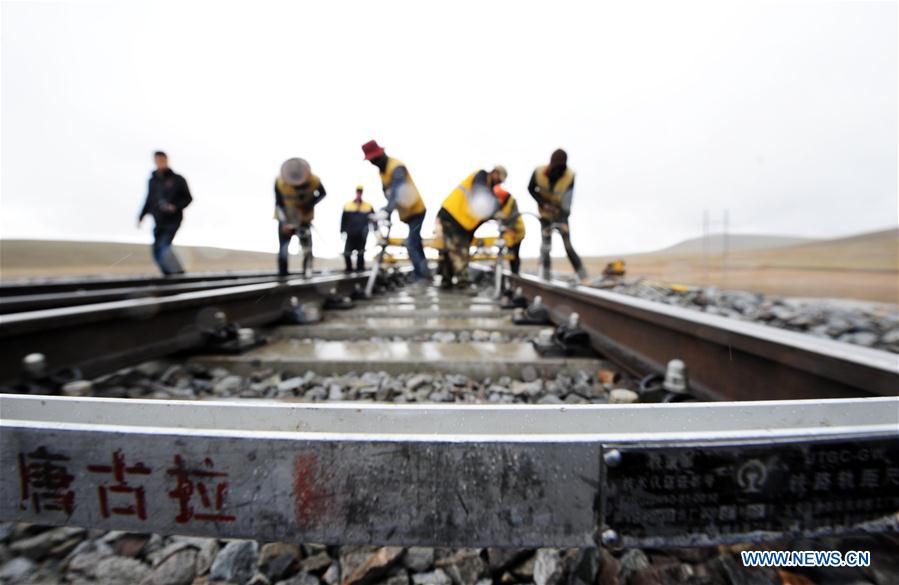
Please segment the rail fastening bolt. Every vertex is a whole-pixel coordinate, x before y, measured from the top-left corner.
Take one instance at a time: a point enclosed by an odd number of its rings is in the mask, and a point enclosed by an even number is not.
[[[621,463],[622,459],[622,455],[620,451],[616,449],[611,449],[603,454],[603,458],[605,463],[608,467],[617,467]]]
[[[607,528],[602,532],[601,537],[601,543],[604,547],[609,548],[616,548],[620,543],[619,536],[616,531],[610,528]]]
[[[38,352],[26,354],[22,360],[22,367],[26,373],[32,376],[42,376],[45,372],[47,363],[45,355]]]

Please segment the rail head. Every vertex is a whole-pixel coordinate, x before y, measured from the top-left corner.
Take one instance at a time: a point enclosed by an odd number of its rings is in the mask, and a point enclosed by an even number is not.
[[[514,286],[521,286],[529,296],[541,295],[555,317],[561,321],[571,312],[578,312],[583,326],[590,331],[599,349],[634,371],[663,371],[668,359],[679,358],[686,361],[697,390],[705,396],[721,399],[794,398],[899,395],[899,355],[745,321],[738,320],[556,280],[548,281],[529,275],[507,275]]]
[[[26,331],[49,328],[56,324],[67,326],[73,323],[89,323],[108,319],[112,316],[131,317],[150,316],[174,307],[206,306],[254,296],[262,297],[276,293],[314,289],[324,296],[332,286],[348,279],[343,275],[323,275],[304,279],[300,278],[235,286],[223,286],[215,289],[180,293],[165,297],[143,298],[104,302],[91,304],[0,315],[0,336],[15,335]]]
[[[286,403],[268,400],[209,401],[94,398],[0,394],[1,425],[53,426],[72,429],[114,430],[118,432],[173,432],[197,435],[208,433],[237,436],[294,435],[344,440],[486,442],[494,441],[535,442],[658,443],[696,441],[798,439],[829,436],[861,436],[899,432],[899,397],[807,401],[800,400],[618,405],[434,405],[358,403]]]

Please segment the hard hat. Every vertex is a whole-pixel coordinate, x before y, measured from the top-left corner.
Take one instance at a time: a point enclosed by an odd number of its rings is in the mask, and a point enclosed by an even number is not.
[[[505,205],[505,204],[511,194],[500,185],[495,185],[493,188],[494,193],[497,197],[501,204]]]
[[[280,175],[283,181],[294,187],[303,185],[308,179],[311,172],[310,166],[308,162],[301,158],[292,158],[285,161],[281,166]]]
[[[364,190],[364,186],[362,185],[357,185],[356,187],[356,191],[362,191]]]
[[[499,181],[502,182],[506,180],[508,173],[505,167],[501,165],[496,165],[492,171],[498,173],[500,178]]]

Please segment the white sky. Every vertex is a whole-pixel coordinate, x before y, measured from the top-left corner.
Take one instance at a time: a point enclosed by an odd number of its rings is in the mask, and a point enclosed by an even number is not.
[[[360,144],[374,137],[407,165],[428,203],[427,235],[443,197],[469,172],[501,163],[511,171],[507,185],[526,211],[537,210],[525,188],[532,169],[564,146],[577,177],[571,233],[581,254],[602,254],[658,248],[698,234],[704,207],[716,218],[729,207],[732,231],[826,237],[897,225],[897,10],[895,2],[616,2],[366,2],[2,2],[2,159],[0,163],[0,236],[150,242],[150,220],[140,232],[134,227],[155,149],[167,150],[172,167],[187,178],[195,198],[175,243],[272,250],[276,248],[272,183],[281,162],[291,156],[306,157],[330,193],[317,210],[317,255],[337,254],[339,211],[361,181],[374,205],[383,203],[374,167],[362,161]],[[524,254],[536,256],[540,241],[535,219],[529,219]]]

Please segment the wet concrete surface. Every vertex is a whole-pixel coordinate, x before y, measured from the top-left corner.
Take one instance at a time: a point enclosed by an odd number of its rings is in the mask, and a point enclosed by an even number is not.
[[[358,306],[363,307],[406,305],[425,305],[438,304],[445,307],[456,306],[466,306],[481,305],[498,307],[500,303],[494,299],[483,297],[470,297],[459,295],[448,295],[442,296],[434,294],[421,294],[417,295],[399,294],[388,297],[375,297],[369,300],[360,301]]]
[[[498,305],[480,304],[474,304],[470,305],[458,304],[443,305],[438,303],[416,304],[402,303],[383,305],[359,305],[355,308],[339,311],[341,316],[361,316],[384,317],[389,318],[414,314],[417,317],[471,318],[478,317],[486,317],[497,318],[508,317],[512,314],[511,310],[500,309]],[[337,311],[332,311],[328,313],[336,315]]]
[[[458,373],[470,376],[508,376],[518,379],[553,376],[561,372],[596,371],[601,363],[597,360],[588,358],[542,358],[530,343],[501,343],[479,342],[457,343],[422,342],[323,341],[311,343],[288,339],[276,341],[241,355],[198,356],[193,360],[204,365],[224,367],[237,373],[247,372],[260,368],[272,368],[291,373],[304,373],[309,370],[337,374],[364,370],[385,371],[389,373],[422,372]]]
[[[512,324],[510,318],[462,318],[416,317],[374,318],[369,316],[353,317],[332,317],[330,312],[324,321],[315,325],[299,326],[284,326],[276,328],[271,332],[278,338],[306,338],[332,340],[366,339],[374,337],[411,337],[419,335],[446,332],[471,332],[478,331],[495,332],[512,336],[535,336],[547,326],[521,326]]]

